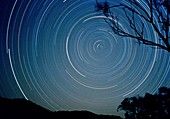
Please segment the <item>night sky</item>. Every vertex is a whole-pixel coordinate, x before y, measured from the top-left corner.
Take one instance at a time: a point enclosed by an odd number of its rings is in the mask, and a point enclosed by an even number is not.
[[[116,110],[118,106],[124,98],[138,95],[142,95],[146,93],[154,93],[162,86],[170,87],[170,55],[167,51],[144,45],[140,45],[134,40],[126,38],[123,38],[114,34],[108,24],[103,20],[104,16],[101,14],[95,11],[95,0],[0,0],[0,94],[2,97],[15,98],[25,98],[53,111],[64,110],[87,110],[99,114],[117,114]],[[127,21],[124,16],[121,16],[122,10],[117,8],[113,13],[120,16],[120,26],[129,32],[132,32]],[[146,36],[153,41],[160,42],[151,26],[143,21],[145,25]],[[112,4],[120,2],[126,2],[126,0],[107,0]],[[144,0],[140,0],[140,4],[146,9],[148,9]]]

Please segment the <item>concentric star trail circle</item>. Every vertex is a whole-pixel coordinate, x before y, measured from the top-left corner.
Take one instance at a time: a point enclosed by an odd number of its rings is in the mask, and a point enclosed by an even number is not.
[[[0,15],[1,19],[0,26],[1,38],[2,38],[0,46],[1,52],[0,59],[2,73],[0,75],[4,80],[0,81],[0,95],[10,97],[23,97],[34,102],[39,104],[48,109],[57,111],[60,110],[86,110],[102,114],[116,114],[116,108],[126,96],[127,97],[146,94],[146,92],[155,93],[159,87],[164,86],[170,87],[170,55],[165,51],[147,46],[143,45],[138,45],[135,40],[121,37],[114,34],[109,26],[104,20],[105,17],[101,14],[95,12],[95,0],[39,0],[35,1],[31,0],[25,1],[11,0],[2,0],[2,5],[0,2]],[[120,27],[128,32],[133,33],[129,26],[127,19],[122,14],[122,10],[118,8],[113,12],[121,17],[120,21],[118,21]],[[152,27],[142,19],[137,17],[137,19],[142,20],[145,25],[146,36],[150,39],[157,42],[157,35]],[[114,0],[116,1],[108,0],[109,3],[114,4],[120,2],[125,2],[129,4],[126,0]],[[147,4],[143,1],[138,1],[144,9],[148,9]],[[2,6],[6,4],[6,8]]]

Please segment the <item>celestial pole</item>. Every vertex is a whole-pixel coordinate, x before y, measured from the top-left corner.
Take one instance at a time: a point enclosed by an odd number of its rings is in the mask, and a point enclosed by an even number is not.
[[[170,87],[170,54],[162,50],[142,45],[139,46],[135,41],[115,35],[111,30],[107,23],[103,19],[103,15],[99,13],[95,12],[95,0],[35,0],[37,1],[30,0],[24,1],[12,0],[2,0],[2,5],[0,2],[0,41],[0,57],[1,71],[0,76],[2,79],[0,82],[0,95],[8,97],[22,97],[41,105],[46,108],[54,111],[63,110],[86,110],[101,114],[117,114],[116,110],[118,106],[124,98],[138,95],[142,95],[146,93],[155,93],[159,87],[164,86]],[[132,32],[128,25],[127,20],[123,17],[121,17],[122,11],[117,8],[114,13],[120,16],[120,26],[129,32]],[[153,28],[148,24],[144,22],[146,26],[145,30],[148,32],[147,37],[155,41],[157,38]],[[111,5],[119,2],[128,2],[125,0],[108,0]],[[146,3],[143,1],[139,1],[143,8],[147,9]]]

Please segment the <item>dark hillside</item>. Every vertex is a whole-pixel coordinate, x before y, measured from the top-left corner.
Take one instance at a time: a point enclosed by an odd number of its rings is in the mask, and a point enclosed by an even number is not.
[[[118,116],[100,115],[98,115],[88,111],[63,111],[53,112],[46,109],[30,101],[28,101],[24,99],[12,99],[0,98],[0,119],[19,119],[17,118],[28,119],[26,118],[32,119],[36,118],[41,119],[68,119],[66,118],[75,119],[122,119]]]

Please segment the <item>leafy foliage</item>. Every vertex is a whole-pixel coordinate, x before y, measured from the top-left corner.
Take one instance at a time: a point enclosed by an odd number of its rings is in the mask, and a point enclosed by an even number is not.
[[[137,97],[125,98],[122,102],[120,106],[119,105],[118,110],[124,110],[125,112],[125,118],[128,119],[170,119],[170,88],[162,87],[160,87],[158,93],[157,93],[153,95],[148,93],[146,93],[144,97]]]

